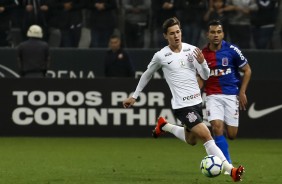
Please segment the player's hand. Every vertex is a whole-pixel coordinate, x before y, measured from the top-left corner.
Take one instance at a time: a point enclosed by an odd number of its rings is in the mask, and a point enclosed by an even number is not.
[[[247,103],[247,98],[245,93],[239,93],[239,109],[242,110],[246,110],[246,108],[248,101]]]
[[[198,48],[197,48],[193,51],[195,59],[197,60],[199,64],[202,64],[203,63],[205,59],[203,53],[202,55],[202,51]]]
[[[123,101],[123,106],[124,108],[128,108],[132,106],[136,101],[137,100],[132,97],[130,97],[126,99]]]

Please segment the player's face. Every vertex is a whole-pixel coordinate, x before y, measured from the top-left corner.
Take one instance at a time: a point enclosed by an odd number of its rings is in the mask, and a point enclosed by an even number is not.
[[[223,29],[221,25],[213,25],[209,26],[209,31],[208,29],[207,37],[209,41],[210,44],[218,45],[221,44],[222,41],[224,37],[224,34]]]
[[[180,45],[181,45],[182,39],[181,41],[182,34],[180,29],[178,25],[174,25],[174,26],[169,27],[166,34],[164,34],[165,39],[167,39],[170,46],[177,47]]]

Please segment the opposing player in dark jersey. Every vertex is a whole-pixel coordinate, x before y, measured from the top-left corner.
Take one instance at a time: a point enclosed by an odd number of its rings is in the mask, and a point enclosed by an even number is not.
[[[215,142],[222,151],[229,162],[231,162],[228,146],[224,133],[226,130],[226,134],[229,139],[233,139],[237,136],[239,121],[239,108],[245,110],[246,110],[247,101],[246,92],[249,81],[251,77],[251,69],[246,58],[238,47],[223,40],[224,34],[222,23],[218,20],[214,20],[208,23],[208,27],[207,36],[209,43],[202,51],[207,61],[208,65],[211,70],[211,75],[205,82],[205,91],[207,96],[206,101],[206,107],[208,120],[212,126],[212,130]],[[239,72],[243,72],[243,76],[241,77]]]
[[[174,109],[175,115],[181,122],[183,126],[182,127],[168,123],[165,118],[160,117],[153,132],[153,137],[158,137],[168,131],[181,140],[189,144],[194,145],[197,143],[197,139],[200,139],[204,144],[204,146],[208,155],[217,155],[223,162],[224,170],[229,171],[234,181],[240,181],[245,167],[239,166],[238,168],[234,168],[226,159],[223,153],[216,145],[207,126],[203,123],[202,106],[202,100],[198,83],[197,82],[197,74],[199,74],[201,78],[207,80],[210,74],[210,70],[204,57],[200,49],[192,45],[186,43],[182,43],[182,35],[179,21],[175,18],[168,18],[163,25],[163,35],[168,42],[168,46],[166,46],[154,55],[146,70],[141,77],[133,96],[130,97],[124,100],[123,105],[126,108],[130,107],[134,104],[140,93],[148,83],[157,70],[162,69],[167,83],[172,93],[172,108]]]

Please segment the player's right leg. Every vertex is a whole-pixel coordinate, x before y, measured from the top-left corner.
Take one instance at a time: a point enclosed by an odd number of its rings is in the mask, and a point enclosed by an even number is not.
[[[206,104],[207,116],[208,120],[211,124],[213,136],[214,139],[216,144],[221,150],[225,156],[227,160],[231,163],[231,160],[229,150],[229,146],[224,134],[225,127],[224,122],[224,121],[226,117],[226,104],[225,99],[226,95],[211,95],[206,97]]]
[[[185,142],[186,142],[185,135],[184,131],[185,131],[184,127],[183,127],[176,125],[168,123],[164,117],[159,117],[157,123],[157,124],[155,128],[152,132],[152,136],[155,138],[157,138],[162,135],[166,132],[170,132],[171,133],[181,140]]]
[[[212,127],[213,137],[217,146],[221,149],[227,160],[231,163],[231,160],[229,150],[229,146],[224,134],[224,122],[221,120],[215,119],[217,120],[213,120],[210,122]]]
[[[166,119],[163,117],[159,117],[157,121],[157,123],[153,131],[152,130],[152,135],[154,138],[158,138],[160,136],[165,133],[165,132],[166,131],[162,130],[163,126],[165,126],[167,123]]]
[[[159,118],[156,126],[154,131],[153,132],[153,137],[158,137],[162,132],[158,129],[160,129],[165,132],[169,132],[173,134],[178,138],[183,141],[191,145],[195,145],[197,143],[197,139],[196,135],[192,132],[190,131],[192,127],[203,121],[202,107],[202,103],[196,105],[188,107],[184,107],[179,109],[175,109],[174,112],[177,119],[181,121],[183,127],[167,123],[166,121],[164,124],[164,118]],[[161,132],[161,133],[159,133],[157,132]]]
[[[191,145],[195,145],[197,142],[197,138],[195,134],[187,129],[181,126],[176,125],[168,123],[165,118],[159,116],[157,124],[155,128],[152,132],[152,136],[155,138],[157,138],[166,132],[167,132],[171,133],[179,139]]]

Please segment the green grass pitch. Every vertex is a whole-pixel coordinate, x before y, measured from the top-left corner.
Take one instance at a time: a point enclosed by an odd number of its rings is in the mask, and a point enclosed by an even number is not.
[[[160,138],[156,139],[146,138],[30,138],[22,137],[10,138],[2,137],[0,140],[0,184],[208,184],[218,184],[233,183],[230,177],[223,174],[215,178],[208,178],[201,174],[199,167],[201,159],[206,155],[201,142],[195,146],[188,145],[174,138]],[[282,140],[244,139],[239,139],[229,142],[234,166],[243,163],[246,170],[242,184],[265,184],[282,183]]]

